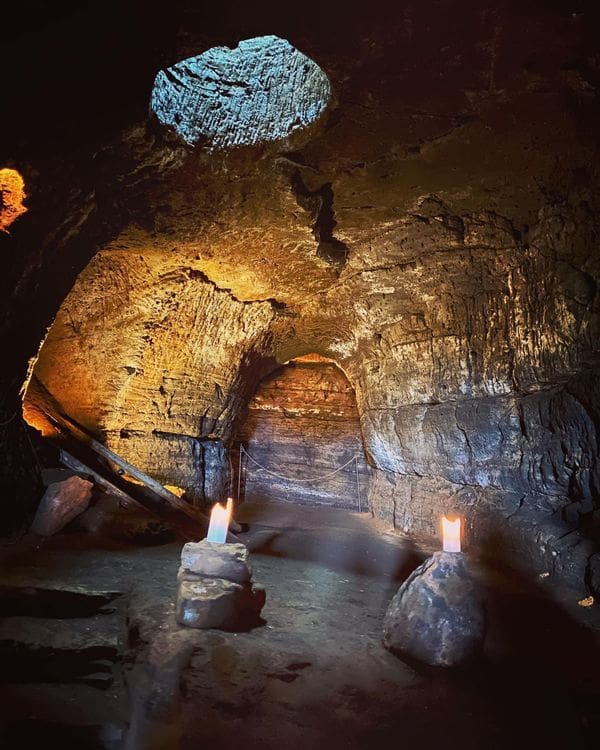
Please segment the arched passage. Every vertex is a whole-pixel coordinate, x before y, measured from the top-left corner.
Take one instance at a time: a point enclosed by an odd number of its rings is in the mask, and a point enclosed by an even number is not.
[[[254,396],[249,403],[245,420],[237,429],[237,441],[242,447],[238,462],[241,498],[246,501],[282,501],[306,504],[322,504],[366,511],[367,477],[368,468],[364,454],[354,390],[344,374],[334,361],[315,354],[294,358],[262,380]]]

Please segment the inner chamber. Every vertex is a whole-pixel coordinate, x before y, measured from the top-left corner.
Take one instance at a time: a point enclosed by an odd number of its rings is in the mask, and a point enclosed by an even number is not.
[[[262,380],[254,396],[249,402],[245,419],[239,427],[233,451],[240,499],[247,502],[280,501],[312,505],[327,505],[363,511],[367,510],[367,492],[368,466],[365,459],[354,391],[346,376],[333,360],[314,354],[309,354],[291,360]]]

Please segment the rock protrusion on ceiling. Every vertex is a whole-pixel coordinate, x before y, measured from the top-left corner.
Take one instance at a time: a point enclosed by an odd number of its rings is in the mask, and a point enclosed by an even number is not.
[[[342,267],[346,263],[348,255],[348,246],[333,235],[337,223],[335,218],[334,203],[334,196],[331,182],[326,182],[314,191],[308,189],[303,180],[299,170],[295,170],[291,177],[291,184],[293,193],[299,205],[311,214],[313,218],[312,230],[315,238],[318,243],[317,252],[318,256],[334,266]]]
[[[197,56],[185,59],[158,73],[155,79],[151,99],[151,110],[162,124],[173,129],[187,145],[205,144],[209,150],[225,150],[237,147],[284,140],[315,123],[327,108],[331,95],[331,87],[327,76],[316,63],[293,47],[289,42],[276,36],[265,36],[241,41],[236,48],[214,47]]]
[[[8,227],[28,209],[22,204],[26,197],[23,178],[18,171],[10,168],[0,169],[0,231],[8,232]]]

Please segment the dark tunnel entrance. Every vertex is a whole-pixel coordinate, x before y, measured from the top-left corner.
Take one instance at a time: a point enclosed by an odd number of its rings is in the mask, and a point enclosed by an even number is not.
[[[341,369],[332,361],[311,353],[292,360],[263,379],[248,406],[245,420],[238,429],[235,458],[241,500],[248,502],[279,501],[311,505],[324,505],[367,511],[367,491],[368,465],[365,458],[354,390]]]

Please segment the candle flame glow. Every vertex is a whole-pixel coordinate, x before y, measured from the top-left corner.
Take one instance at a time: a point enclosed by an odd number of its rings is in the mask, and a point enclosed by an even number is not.
[[[450,520],[444,516],[442,522],[443,552],[461,552],[461,519]]]
[[[228,498],[227,503],[225,507],[218,503],[213,506],[211,513],[209,528],[206,540],[210,542],[221,543],[226,543],[228,529],[233,503],[232,499]]]

